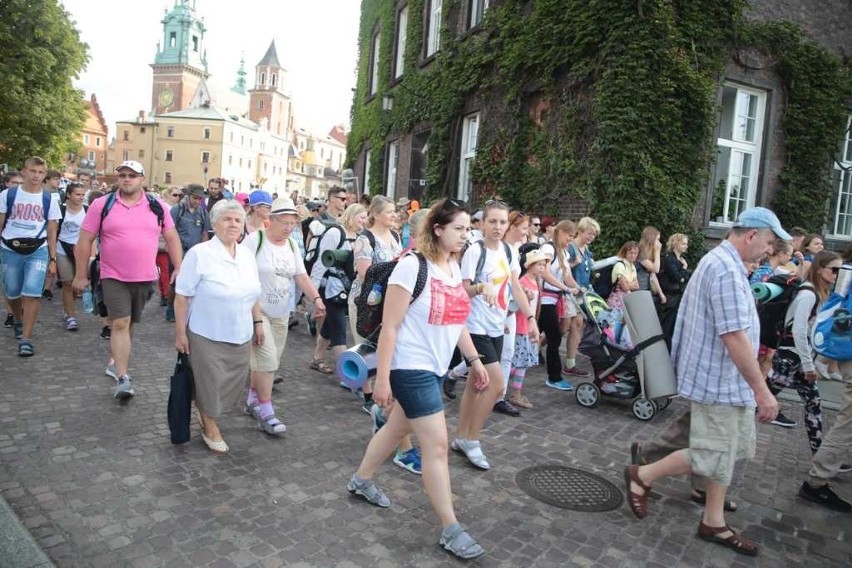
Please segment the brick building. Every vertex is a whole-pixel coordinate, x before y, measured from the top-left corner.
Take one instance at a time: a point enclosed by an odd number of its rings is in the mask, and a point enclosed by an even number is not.
[[[108,127],[95,94],[91,94],[89,101],[84,101],[86,116],[84,125],[78,139],[80,147],[76,153],[69,155],[64,168],[66,173],[74,177],[84,172],[100,176],[107,174],[108,136]]]

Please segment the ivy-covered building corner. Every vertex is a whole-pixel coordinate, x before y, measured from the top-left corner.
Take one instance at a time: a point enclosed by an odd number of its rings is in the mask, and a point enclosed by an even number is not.
[[[625,3],[583,0],[361,0],[358,70],[347,155],[365,192],[424,200],[445,195],[474,200],[497,194],[523,210],[575,219],[589,213],[601,221],[604,252],[610,253],[626,240],[637,238],[643,226],[653,223],[664,232],[698,232],[719,239],[743,209],[757,204],[774,208],[785,224],[823,233],[835,246],[852,239],[852,77],[850,70],[852,15],[847,0],[637,0]]]

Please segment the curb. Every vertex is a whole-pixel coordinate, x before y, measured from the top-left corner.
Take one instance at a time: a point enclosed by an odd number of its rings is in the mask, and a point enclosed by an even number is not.
[[[42,550],[29,532],[21,523],[12,509],[0,494],[0,566],[7,568],[48,568],[55,566]]]

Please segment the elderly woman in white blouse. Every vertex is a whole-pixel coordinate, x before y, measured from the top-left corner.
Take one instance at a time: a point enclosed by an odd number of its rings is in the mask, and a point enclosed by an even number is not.
[[[229,449],[220,432],[217,421],[223,411],[236,405],[243,391],[248,373],[252,341],[257,345],[263,344],[264,336],[259,300],[261,289],[254,252],[236,244],[245,224],[245,212],[238,202],[230,200],[217,203],[209,214],[215,237],[192,248],[187,253],[175,286],[176,347],[179,352],[188,354],[193,371],[197,414],[202,431],[202,439],[209,449],[216,453],[227,453]]]

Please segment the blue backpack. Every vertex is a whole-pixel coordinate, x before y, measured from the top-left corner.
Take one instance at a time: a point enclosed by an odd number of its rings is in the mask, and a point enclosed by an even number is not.
[[[842,296],[836,293],[832,293],[817,314],[811,335],[811,340],[814,350],[820,355],[836,361],[847,361],[852,360],[852,295]]]
[[[8,189],[6,197],[6,212],[0,232],[4,229],[9,220],[10,215],[13,208],[19,185]],[[36,238],[40,238],[46,231],[48,224],[48,215],[51,203],[51,193],[44,190],[42,192],[42,197],[44,224],[41,230],[38,234]]]

